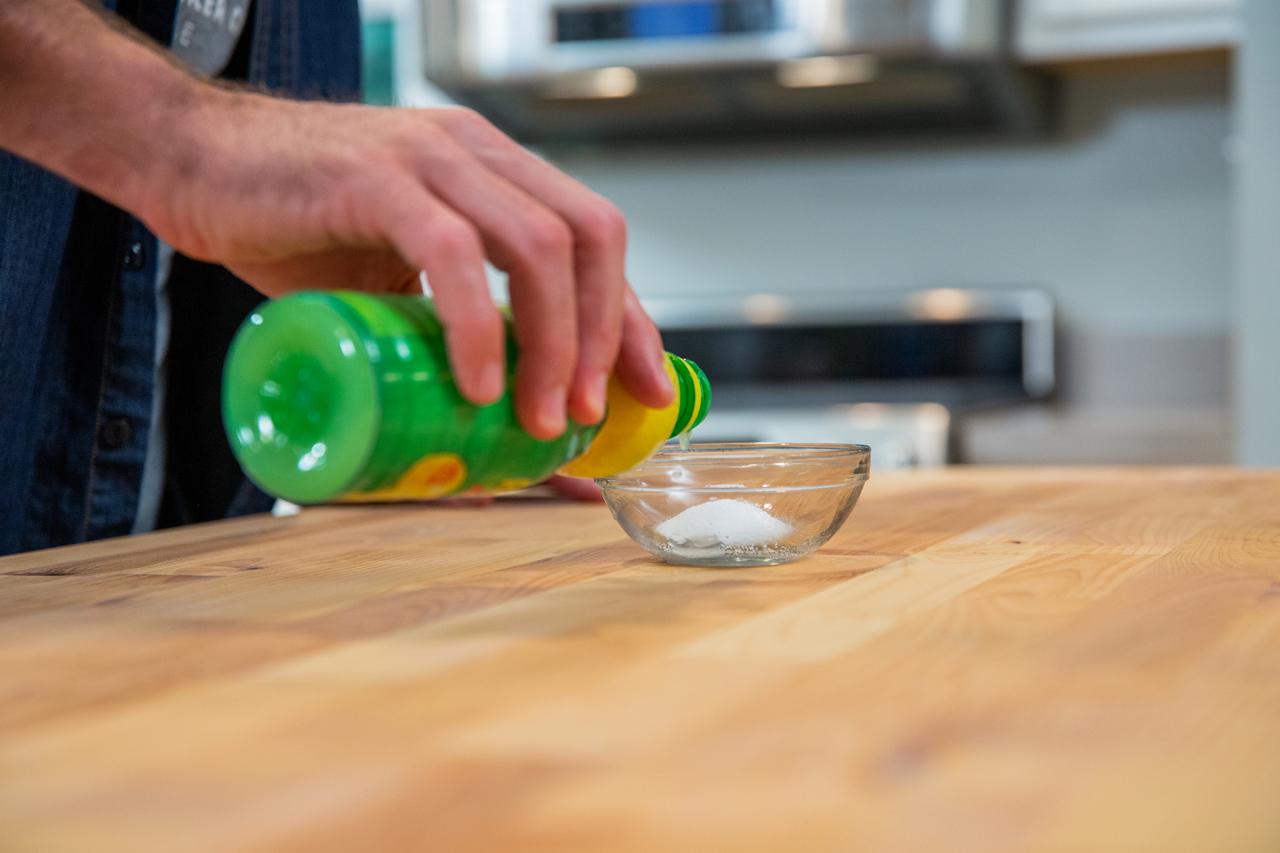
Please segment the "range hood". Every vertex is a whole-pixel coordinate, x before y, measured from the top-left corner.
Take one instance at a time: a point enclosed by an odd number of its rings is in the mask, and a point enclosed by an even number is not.
[[[505,129],[526,141],[695,135],[711,132],[779,132],[835,126],[875,131],[916,127],[947,127],[1026,132],[1042,124],[1043,82],[1015,64],[1011,51],[1012,9],[1008,0],[422,0],[427,77],[459,101],[480,110]]]

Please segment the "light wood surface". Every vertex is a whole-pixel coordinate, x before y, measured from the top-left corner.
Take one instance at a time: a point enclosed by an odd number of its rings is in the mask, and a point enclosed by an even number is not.
[[[650,561],[599,508],[516,500],[488,508],[392,507],[308,510],[295,520],[260,518],[0,559],[0,851],[354,850],[1247,851],[1280,851],[1280,474],[1201,469],[1030,471],[940,472],[873,479],[847,526],[820,555],[786,567],[727,571],[674,568]]]

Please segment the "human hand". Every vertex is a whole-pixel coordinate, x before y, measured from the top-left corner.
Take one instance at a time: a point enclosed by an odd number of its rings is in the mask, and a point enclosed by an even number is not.
[[[474,403],[486,404],[501,396],[505,382],[503,324],[489,294],[483,266],[486,258],[508,274],[519,353],[515,400],[521,423],[533,436],[549,440],[564,431],[566,413],[580,423],[595,423],[604,415],[606,383],[614,369],[637,400],[655,407],[669,404],[673,392],[664,369],[660,337],[625,279],[626,223],[613,205],[519,146],[477,114],[461,108],[411,110],[287,101],[205,85],[189,117],[196,144],[155,169],[135,188],[133,209],[157,235],[186,255],[222,265],[272,297],[300,289],[347,288],[386,292],[419,292],[418,270],[425,270],[445,329],[452,367],[460,392]]]
[[[560,475],[555,475],[548,481],[548,485],[560,495],[578,501],[596,503],[603,502],[604,498],[600,488],[594,480]]]

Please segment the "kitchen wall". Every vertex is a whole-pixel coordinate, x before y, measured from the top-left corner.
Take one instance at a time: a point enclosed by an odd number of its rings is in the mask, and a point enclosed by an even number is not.
[[[1280,466],[1280,383],[1276,376],[1280,361],[1280,205],[1280,102],[1275,94],[1280,87],[1280,56],[1274,47],[1280,42],[1280,3],[1255,0],[1244,7],[1245,37],[1237,65],[1240,83],[1237,117],[1245,155],[1236,174],[1237,230],[1239,261],[1236,298],[1237,330],[1235,408],[1237,423],[1236,457],[1243,464]]]
[[[928,286],[1043,287],[1054,295],[1061,313],[1063,384],[1058,405],[969,419],[964,448],[970,457],[988,461],[1219,460],[1229,455],[1228,390],[1232,276],[1231,187],[1232,127],[1229,62],[1220,56],[1082,65],[1063,74],[1061,126],[1047,138],[1029,142],[942,140],[749,142],[548,151],[556,162],[617,202],[632,220],[631,274],[640,293],[902,290]]]

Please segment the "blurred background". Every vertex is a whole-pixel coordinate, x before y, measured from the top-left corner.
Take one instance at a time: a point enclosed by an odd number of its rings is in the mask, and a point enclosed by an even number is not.
[[[364,0],[366,96],[370,102],[418,105],[465,102],[619,205],[631,221],[630,270],[634,286],[664,330],[669,348],[702,363],[716,389],[716,404],[697,440],[832,440],[870,443],[879,469],[962,463],[1280,463],[1280,334],[1280,117],[1280,3],[1237,0]]]

